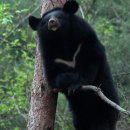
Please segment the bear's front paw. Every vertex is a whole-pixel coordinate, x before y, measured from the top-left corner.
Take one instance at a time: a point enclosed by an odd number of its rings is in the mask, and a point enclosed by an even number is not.
[[[68,89],[68,95],[72,95],[73,94],[78,93],[81,88],[81,85],[77,84],[73,84],[75,85],[71,85]]]
[[[57,88],[65,90],[69,90],[67,89],[71,86],[74,86],[72,85],[78,82],[79,76],[77,74],[73,73],[64,73],[66,74],[61,74],[58,76],[57,76],[56,80],[56,84]]]

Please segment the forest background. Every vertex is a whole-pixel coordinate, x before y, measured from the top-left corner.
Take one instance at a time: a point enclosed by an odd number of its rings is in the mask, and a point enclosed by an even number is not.
[[[31,87],[33,77],[34,69],[36,42],[36,33],[31,30],[28,24],[28,16],[31,15],[38,16],[40,17],[41,1],[37,0],[0,0],[0,130],[26,130],[28,113],[29,111],[31,91]],[[111,69],[115,84],[118,90],[120,100],[120,104],[124,109],[130,110],[130,0],[110,0],[106,1],[100,0],[78,0],[81,6],[77,14],[85,18],[89,22],[96,32],[99,38],[102,43],[106,48],[107,55],[108,59]],[[55,129],[58,130],[73,130],[70,113],[68,109],[68,105],[64,96],[60,94],[58,99],[58,103],[56,116]],[[130,117],[126,116],[122,114],[118,123],[118,130],[130,130]]]

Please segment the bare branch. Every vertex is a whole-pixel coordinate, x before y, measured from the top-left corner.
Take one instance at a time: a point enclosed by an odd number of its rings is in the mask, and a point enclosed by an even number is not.
[[[114,77],[124,75],[130,75],[130,72],[123,72],[121,73],[117,73],[113,74]]]
[[[79,6],[81,14],[83,19],[85,19],[85,16],[82,6]]]
[[[82,86],[82,88],[80,89],[87,90],[92,90],[104,101],[110,105],[117,110],[129,116],[130,116],[130,112],[124,109],[117,104],[112,101],[105,96],[101,90],[101,89],[95,86],[89,85],[85,85],[87,86]]]

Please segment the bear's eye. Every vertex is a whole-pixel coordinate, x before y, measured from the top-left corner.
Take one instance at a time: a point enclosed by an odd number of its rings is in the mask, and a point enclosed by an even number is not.
[[[64,17],[62,15],[58,15],[57,18],[62,19]]]

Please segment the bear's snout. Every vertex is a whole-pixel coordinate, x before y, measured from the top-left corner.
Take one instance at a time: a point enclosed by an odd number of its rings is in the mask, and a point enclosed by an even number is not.
[[[55,31],[60,27],[60,23],[58,19],[53,17],[49,19],[48,24],[48,30]]]

